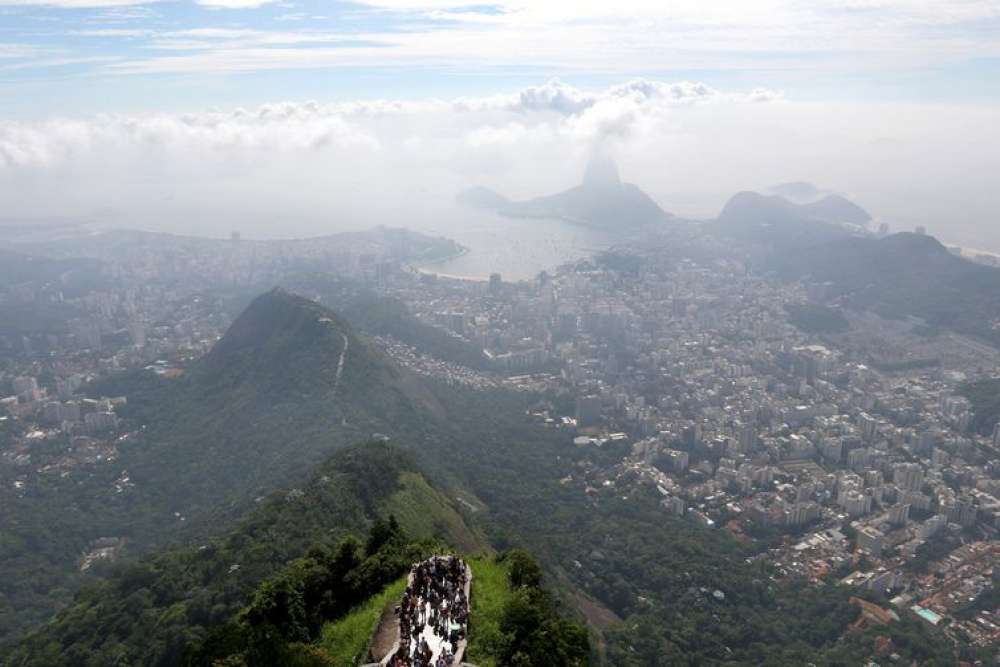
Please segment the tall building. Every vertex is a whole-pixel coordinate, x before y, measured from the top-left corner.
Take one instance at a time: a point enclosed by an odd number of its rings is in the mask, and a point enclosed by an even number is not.
[[[823,442],[821,450],[824,459],[833,463],[840,463],[843,457],[843,443],[841,438],[826,438]]]
[[[938,438],[938,432],[931,430],[927,430],[920,433],[916,442],[916,454],[926,455],[930,454],[933,450]]]
[[[909,518],[910,504],[898,504],[890,508],[889,513],[889,519],[891,524],[897,527],[905,525]]]
[[[948,509],[948,521],[958,524],[965,528],[970,528],[975,526],[977,518],[977,508],[971,498],[966,498],[957,502],[955,505]]]
[[[689,453],[684,451],[672,450],[668,450],[666,453],[667,458],[670,460],[672,469],[677,472],[683,472],[687,470],[689,465]]]
[[[893,471],[893,479],[897,487],[901,489],[913,491],[918,491],[922,488],[924,480],[924,472],[922,467],[916,463],[901,463],[894,466]]]
[[[501,274],[497,273],[490,274],[489,283],[489,290],[490,294],[494,295],[498,295],[502,290],[503,285],[502,278]]]
[[[866,412],[862,412],[858,418],[858,423],[863,439],[867,442],[871,442],[875,439],[877,432],[877,420]]]
[[[868,527],[863,527],[857,531],[857,546],[875,556],[880,556],[882,552],[884,536],[881,532],[874,528]]]
[[[92,434],[111,430],[117,427],[118,423],[118,419],[114,412],[94,412],[85,415],[85,425],[88,432]]]
[[[785,523],[789,526],[801,526],[817,519],[821,516],[821,511],[819,505],[813,502],[795,503],[787,509],[785,515]]]
[[[752,424],[744,424],[739,427],[739,440],[741,451],[745,453],[751,451],[756,447],[757,441],[757,428]]]

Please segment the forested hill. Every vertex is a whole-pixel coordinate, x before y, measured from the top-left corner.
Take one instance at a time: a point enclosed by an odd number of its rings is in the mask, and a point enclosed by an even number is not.
[[[337,448],[379,432],[392,434],[397,427],[414,424],[439,407],[410,375],[399,369],[330,310],[278,288],[255,299],[208,355],[177,381],[169,382],[149,377],[127,378],[96,388],[96,393],[130,395],[125,415],[135,426],[145,426],[129,467],[138,488],[157,488],[175,498],[181,488],[189,498],[178,511],[203,514],[206,508],[253,496],[296,478]]]
[[[89,389],[93,396],[128,396],[128,405],[119,409],[129,436],[117,443],[117,458],[108,464],[50,479],[23,497],[15,497],[0,516],[0,577],[6,583],[0,601],[0,642],[30,623],[47,617],[68,599],[80,580],[80,556],[98,538],[115,537],[125,540],[125,557],[140,554],[150,548],[198,534],[239,518],[261,494],[295,483],[337,449],[379,433],[411,435],[414,443],[423,441],[423,430],[434,424],[441,407],[416,379],[393,365],[329,309],[277,289],[255,299],[210,354],[179,379],[167,380],[145,371],[115,376]]]
[[[189,546],[167,550],[113,570],[105,582],[89,587],[66,609],[9,653],[3,665],[97,667],[112,665],[177,665],[202,645],[210,631],[230,621],[263,582],[282,573],[293,559],[332,554],[347,534],[363,537],[381,520],[398,515],[401,532],[421,543],[390,561],[387,556],[369,563],[355,578],[368,577],[366,587],[355,589],[353,602],[360,602],[374,589],[397,578],[422,551],[434,549],[435,539],[473,553],[489,551],[477,532],[468,527],[451,502],[424,477],[410,456],[384,443],[371,442],[340,451],[319,467],[309,481],[297,488],[271,494],[227,535]],[[343,599],[329,607],[343,613],[351,604],[345,589]],[[379,550],[368,543],[368,556]]]
[[[813,245],[849,236],[847,229],[832,221],[826,216],[818,215],[810,205],[797,205],[777,195],[767,196],[755,192],[745,191],[736,194],[727,202],[717,219],[709,224],[708,228],[718,235],[765,246],[781,251]]]
[[[951,253],[932,236],[901,232],[881,239],[853,238],[816,245],[783,256],[775,262],[775,267],[781,275],[791,279],[804,279],[832,284],[829,297],[855,307],[873,310],[889,317],[915,316],[924,319],[930,324],[1000,342],[1000,332],[994,326],[1000,317],[1000,270],[976,264]]]
[[[448,332],[423,322],[413,315],[401,300],[382,295],[349,280],[329,274],[317,273],[303,273],[288,278],[284,285],[297,294],[306,295],[336,312],[357,331],[369,336],[390,336],[437,358],[473,368],[484,369],[489,365],[481,348]]]

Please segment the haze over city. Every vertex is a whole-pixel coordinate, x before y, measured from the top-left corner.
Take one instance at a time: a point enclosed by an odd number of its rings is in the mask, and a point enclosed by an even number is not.
[[[799,665],[1000,667],[1000,0],[0,0],[0,667],[749,667]]]
[[[695,219],[713,218],[733,192],[800,180],[857,198],[879,219],[899,230],[923,226],[950,242],[1000,251],[993,175],[999,171],[998,3],[973,0],[941,4],[910,0],[819,4],[806,2],[695,3],[505,2],[482,4],[427,0],[358,3],[231,1],[8,0],[0,4],[0,186],[8,218],[72,218],[107,225],[224,236],[235,226],[254,238],[302,236],[387,223],[441,229],[463,223],[449,203],[459,190],[478,183],[527,198],[576,183],[590,154],[598,148],[614,155],[627,179],[640,185],[666,210]]]

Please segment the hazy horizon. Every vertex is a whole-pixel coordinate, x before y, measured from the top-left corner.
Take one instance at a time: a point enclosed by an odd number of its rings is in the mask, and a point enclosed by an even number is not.
[[[639,185],[666,210],[685,218],[712,219],[732,194],[799,179],[848,196],[897,231],[923,226],[946,242],[1000,251],[999,198],[992,181],[1000,170],[998,63],[998,2],[971,0],[941,4],[910,0],[848,2],[821,7],[795,2],[725,3],[706,8],[694,3],[625,2],[612,11],[600,3],[502,1],[483,5],[450,0],[365,0],[354,3],[252,0],[0,0],[0,165],[0,194],[6,203],[3,217],[80,219],[107,226],[224,236],[234,229],[254,238],[307,236],[382,224],[445,231],[463,222],[452,198],[468,186],[483,185],[515,198],[549,194],[579,183],[588,156],[598,148],[616,157],[625,180]]]
[[[988,108],[885,104],[867,107],[797,102],[775,94],[722,92],[700,85],[636,81],[595,93],[554,82],[510,95],[449,101],[362,103],[356,105],[282,104],[229,112],[111,116],[4,124],[0,134],[6,217],[79,219],[102,225],[220,236],[235,228],[253,238],[308,236],[383,224],[446,232],[441,216],[453,216],[449,224],[461,224],[462,212],[451,203],[458,191],[479,184],[520,199],[550,193],[576,185],[595,145],[605,147],[618,161],[625,180],[641,186],[665,209],[685,218],[712,219],[731,195],[742,190],[762,190],[781,182],[803,180],[852,198],[897,232],[921,225],[947,242],[1000,250],[1000,230],[990,224],[998,203],[989,175],[1000,172],[1000,144],[987,130],[1000,115]]]

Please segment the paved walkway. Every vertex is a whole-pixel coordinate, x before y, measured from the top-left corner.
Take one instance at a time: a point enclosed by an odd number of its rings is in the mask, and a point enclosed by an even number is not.
[[[408,578],[406,593],[396,609],[396,641],[392,648],[379,663],[382,667],[437,667],[439,658],[445,656],[447,667],[457,667],[461,665],[467,645],[467,633],[470,602],[472,571],[464,561],[458,560],[456,566],[452,566],[452,557],[435,557],[414,566]],[[449,610],[456,615],[449,619],[446,632],[442,634],[436,630],[432,619],[440,616],[442,610]],[[431,661],[427,662],[414,656],[421,646],[426,646]],[[449,590],[449,583],[454,597],[442,596],[439,591]],[[419,631],[415,636],[411,628],[419,622]],[[453,644],[448,637],[456,637],[452,654]],[[417,574],[422,574],[423,579],[417,580]],[[456,569],[458,574],[458,579],[452,574]]]

